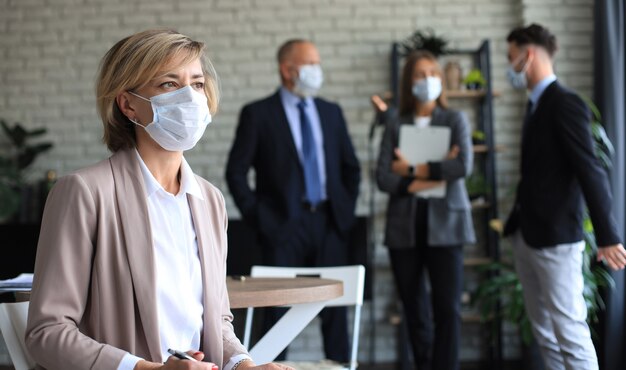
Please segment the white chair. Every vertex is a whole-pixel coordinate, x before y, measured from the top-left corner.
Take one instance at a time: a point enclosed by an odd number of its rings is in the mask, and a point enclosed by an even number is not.
[[[354,315],[350,361],[348,369],[355,370],[358,364],[357,359],[361,311],[363,300],[365,269],[363,265],[328,267],[283,267],[261,266],[257,265],[252,267],[250,277],[285,277],[308,276],[314,275],[321,278],[339,280],[343,282],[343,296],[336,298],[325,303],[325,306],[355,306]],[[249,347],[253,313],[253,308],[248,308],[246,319],[244,337],[244,346]]]
[[[29,302],[20,302],[18,303],[6,303],[0,304],[0,329],[8,349],[11,359],[16,370],[26,370],[35,368],[35,362],[26,351],[25,340],[24,342]]]

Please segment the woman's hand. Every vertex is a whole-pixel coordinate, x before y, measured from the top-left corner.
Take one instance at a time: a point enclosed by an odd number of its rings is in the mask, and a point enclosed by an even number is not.
[[[409,173],[409,167],[410,165],[406,158],[403,155],[399,148],[395,148],[394,152],[396,159],[393,160],[391,168],[393,173],[404,177],[408,176],[412,176],[418,179],[422,179],[424,180],[429,178],[430,172],[428,164],[424,163],[416,164],[413,170],[413,173]],[[448,160],[457,158],[460,151],[459,145],[453,145],[446,157]],[[440,182],[431,181],[434,183],[438,183]]]
[[[382,113],[386,112],[388,108],[388,106],[384,101],[382,98],[377,95],[372,95],[370,99],[373,106],[376,111]]]
[[[410,175],[408,170],[409,166],[408,162],[399,149],[400,148],[395,148],[394,153],[396,158],[392,162],[391,168],[392,172],[400,176],[408,176]]]
[[[408,193],[414,193],[425,190],[441,186],[446,182],[442,181],[420,180],[415,179],[411,182],[408,187],[407,190]]]
[[[409,172],[409,163],[400,150],[397,147],[394,151],[396,157],[393,161],[391,166],[392,172],[400,176],[407,177],[413,176],[413,177],[421,179],[427,179],[429,176],[429,168],[428,164],[424,163],[419,164],[415,165],[413,169],[413,173]]]
[[[135,370],[212,370],[215,364],[208,362],[201,362],[204,357],[204,353],[195,351],[187,351],[188,354],[198,361],[182,360],[171,355],[164,364],[155,363],[142,360],[138,362],[134,369]]]
[[[448,160],[457,158],[460,151],[460,147],[457,145],[453,145],[446,157]]]

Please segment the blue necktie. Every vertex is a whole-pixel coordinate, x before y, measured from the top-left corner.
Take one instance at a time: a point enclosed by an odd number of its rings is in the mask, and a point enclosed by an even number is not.
[[[306,100],[301,100],[297,105],[299,111],[301,128],[302,144],[302,158],[304,173],[306,192],[306,200],[313,205],[317,205],[321,200],[321,185],[316,148],[310,121],[306,113]]]

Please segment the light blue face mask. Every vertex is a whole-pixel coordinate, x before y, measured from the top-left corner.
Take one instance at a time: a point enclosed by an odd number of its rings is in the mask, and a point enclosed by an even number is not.
[[[412,87],[412,93],[420,102],[424,103],[432,101],[436,99],[441,95],[442,89],[442,83],[440,78],[432,76],[415,81]]]
[[[323,72],[319,64],[310,64],[306,65],[302,65],[299,69],[299,74],[295,82],[294,91],[299,95],[303,97],[315,96],[318,92],[322,85],[323,81]]]
[[[145,129],[148,134],[163,148],[169,151],[185,151],[193,148],[202,136],[206,128],[212,120],[207,103],[207,96],[196,91],[189,85],[180,89],[154,96],[148,99],[129,90],[129,93],[151,103],[153,114],[153,122],[144,127],[133,121],[137,125]]]
[[[527,89],[527,84],[526,71],[530,62],[527,61],[520,72],[515,71],[514,66],[520,61],[519,60],[509,65],[506,72],[507,74],[507,78],[509,82],[514,89]]]

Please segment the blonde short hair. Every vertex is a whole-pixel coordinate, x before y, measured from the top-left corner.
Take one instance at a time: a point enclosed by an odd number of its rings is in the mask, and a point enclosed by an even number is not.
[[[211,63],[204,54],[205,48],[204,43],[194,40],[171,29],[153,29],[134,34],[119,41],[107,52],[101,61],[96,83],[97,108],[104,125],[103,141],[112,152],[136,147],[135,125],[122,113],[117,104],[116,98],[122,91],[131,91],[142,88],[154,78],[163,66],[176,57],[182,57],[181,66],[200,58],[205,81],[204,88],[207,98],[209,109],[212,114],[216,112],[219,100],[219,91],[217,77]]]

